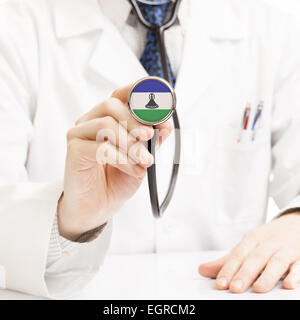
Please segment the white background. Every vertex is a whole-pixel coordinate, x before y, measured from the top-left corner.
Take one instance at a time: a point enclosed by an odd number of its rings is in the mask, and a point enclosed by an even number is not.
[[[294,15],[299,23],[299,27],[300,25],[300,0],[260,0],[262,1],[266,1],[269,3],[271,3],[280,8],[286,12],[291,14]],[[278,210],[274,202],[271,199],[269,206],[268,215],[268,219],[270,219],[275,216],[278,212]],[[1,3],[11,0],[0,0],[0,4]],[[239,0],[242,1],[244,0]]]

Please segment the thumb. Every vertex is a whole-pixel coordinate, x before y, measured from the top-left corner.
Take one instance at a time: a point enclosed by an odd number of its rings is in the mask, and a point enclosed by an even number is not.
[[[216,260],[202,264],[198,267],[198,270],[199,274],[205,277],[212,278],[216,278],[219,272],[223,266],[227,257],[227,255]]]

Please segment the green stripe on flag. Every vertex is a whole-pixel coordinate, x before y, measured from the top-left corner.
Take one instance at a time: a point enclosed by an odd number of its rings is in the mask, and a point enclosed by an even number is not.
[[[133,111],[137,117],[145,121],[150,122],[158,122],[162,120],[168,116],[171,111],[170,109],[158,109],[154,110],[140,109],[134,109]]]

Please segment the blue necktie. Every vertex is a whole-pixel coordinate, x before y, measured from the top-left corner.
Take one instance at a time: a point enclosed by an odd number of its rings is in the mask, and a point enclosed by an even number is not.
[[[147,33],[146,42],[146,46],[144,51],[140,60],[145,69],[149,75],[153,76],[157,76],[163,78],[162,62],[159,50],[159,45],[157,37],[154,31],[149,30]],[[146,2],[153,2],[153,4],[147,4],[142,2],[138,2],[139,7],[145,19],[151,24],[156,26],[160,26],[164,24],[168,16],[169,10],[171,7],[171,2],[164,0],[149,0]],[[170,76],[171,84],[174,88],[176,80],[172,71],[170,63],[168,57],[167,60]]]

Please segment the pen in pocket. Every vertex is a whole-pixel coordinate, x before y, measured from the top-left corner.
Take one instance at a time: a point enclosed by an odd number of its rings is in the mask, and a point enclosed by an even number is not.
[[[252,133],[252,142],[253,140],[254,142],[257,130],[257,129],[259,126],[260,121],[264,104],[264,103],[262,100],[257,107],[257,109],[253,120],[252,129],[251,127]]]
[[[242,123],[238,139],[237,138],[237,143],[240,143],[242,138],[243,132],[244,131],[246,131],[248,127],[249,119],[251,111],[251,105],[248,103],[245,108],[243,116]]]

